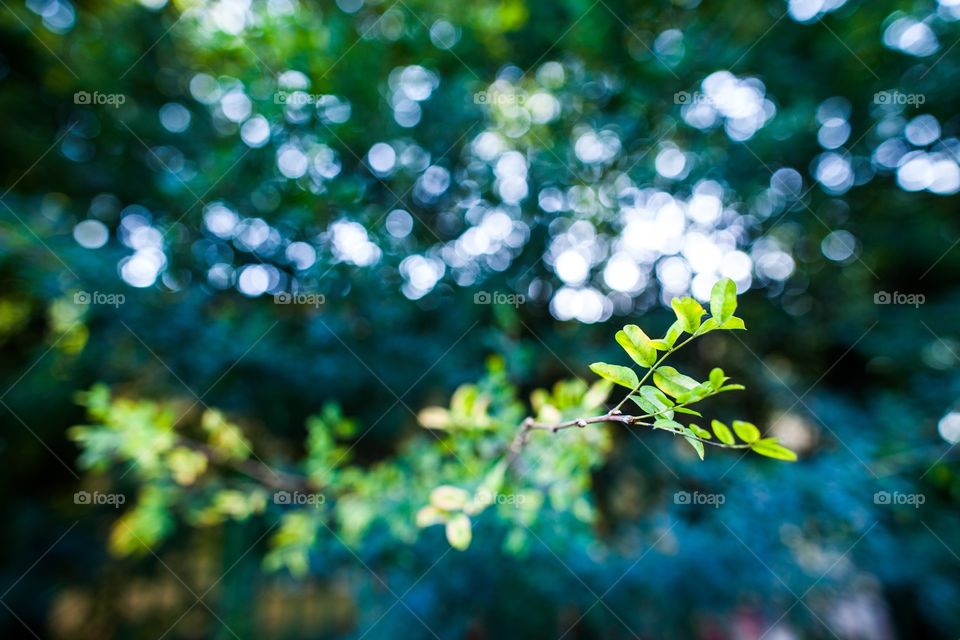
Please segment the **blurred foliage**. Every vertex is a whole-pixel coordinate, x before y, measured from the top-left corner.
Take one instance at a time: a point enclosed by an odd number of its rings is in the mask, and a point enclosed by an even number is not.
[[[958,156],[959,36],[954,2],[586,2],[479,1],[456,7],[433,0],[96,3],[32,0],[0,7],[0,103],[9,125],[0,141],[0,331],[4,465],[3,629],[13,638],[32,630],[41,637],[509,637],[759,637],[773,624],[779,637],[956,637],[960,591],[960,479],[943,421],[958,409],[960,350],[956,192],[938,182]],[[417,513],[438,486],[485,482],[492,453],[513,437],[529,396],[540,420],[577,418],[588,403],[587,361],[624,361],[610,334],[626,322],[667,327],[674,315],[662,304],[678,293],[704,298],[690,269],[716,247],[682,249],[695,233],[750,261],[736,279],[749,338],[705,336],[676,364],[702,380],[718,365],[753,391],[716,398],[717,415],[747,416],[801,455],[796,465],[726,454],[699,458],[685,440],[600,426],[531,440],[529,483],[499,490],[515,497],[477,515],[468,552],[451,552],[442,527],[417,528]],[[691,125],[706,78],[725,69],[734,76],[713,77],[772,106],[771,117],[719,115],[711,126]],[[636,232],[629,211],[668,203],[683,208],[680,236],[669,236],[670,216]],[[628,286],[603,272],[639,241],[638,274]],[[417,426],[419,409],[442,405],[425,419],[476,427],[455,438]],[[719,217],[709,223],[687,220],[697,194],[720,197]],[[299,486],[299,471],[313,487],[336,483],[350,495],[328,501]],[[487,218],[506,232],[465,260]],[[879,292],[923,294],[923,305],[874,304]],[[277,502],[280,491],[315,495],[309,509]],[[586,252],[587,277],[559,257],[573,250]],[[923,97],[923,105],[883,102],[891,92]],[[396,155],[388,171],[374,157],[381,142]],[[318,303],[273,304],[281,293],[297,294]],[[448,507],[464,497],[446,488],[433,499]],[[669,268],[679,256],[689,272],[679,285]],[[930,142],[921,126],[932,115],[940,131]],[[124,99],[87,104],[81,92]],[[510,298],[507,304],[482,304],[491,291]]]

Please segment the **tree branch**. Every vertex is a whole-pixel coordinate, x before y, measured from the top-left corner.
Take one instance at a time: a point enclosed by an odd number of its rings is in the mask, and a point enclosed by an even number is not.
[[[601,415],[591,417],[574,419],[553,423],[538,423],[531,417],[526,418],[519,426],[518,432],[507,451],[507,468],[511,467],[529,441],[531,431],[548,431],[553,433],[573,427],[584,428],[591,424],[606,423],[620,423],[629,426],[644,426],[666,431],[695,440],[707,445],[728,449],[749,449],[751,444],[738,444],[730,445],[670,429],[656,426],[652,423],[643,420],[656,417],[668,411],[685,406],[685,402],[655,413],[636,416],[622,413],[619,409],[620,405]]]

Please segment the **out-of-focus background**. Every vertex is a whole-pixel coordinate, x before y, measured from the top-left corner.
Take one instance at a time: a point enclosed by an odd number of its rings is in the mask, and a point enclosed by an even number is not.
[[[0,627],[6,637],[243,638],[956,638],[960,633],[960,482],[953,444],[960,440],[960,219],[960,3],[955,0],[558,1],[308,0],[5,0],[0,8],[0,99],[6,124],[0,140],[0,460],[3,513]],[[451,552],[440,531],[410,525],[429,488],[409,485],[440,453],[414,416],[427,405],[446,405],[457,386],[481,380],[520,399],[561,379],[592,379],[587,363],[618,358],[613,332],[628,321],[661,332],[672,320],[663,302],[685,293],[703,299],[720,276],[736,281],[748,332],[703,342],[682,360],[696,370],[719,363],[749,390],[719,405],[762,426],[801,454],[793,465],[713,450],[702,464],[663,433],[617,433],[603,458],[569,466],[583,484],[569,505],[559,493],[518,527],[503,527],[495,514],[477,520],[470,550]],[[341,502],[322,526],[286,519],[226,487],[204,512],[185,507],[223,477],[198,486],[191,457],[176,458],[176,484],[151,477],[149,451],[167,409],[195,424],[218,414],[241,426],[260,457],[295,471],[307,434],[351,452],[345,478],[362,498]],[[73,426],[97,424],[117,397],[116,429],[143,429],[130,466],[83,458]]]

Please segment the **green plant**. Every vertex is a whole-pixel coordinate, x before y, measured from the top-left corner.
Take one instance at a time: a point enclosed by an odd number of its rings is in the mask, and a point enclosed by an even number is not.
[[[533,395],[532,404],[538,413],[521,421],[517,434],[502,458],[473,495],[461,488],[445,485],[431,492],[430,504],[418,512],[418,523],[422,526],[445,524],[448,541],[456,548],[463,549],[470,545],[470,519],[489,504],[481,496],[498,491],[505,475],[528,444],[532,433],[538,431],[554,433],[576,427],[582,429],[591,425],[609,423],[668,431],[684,438],[702,461],[705,453],[704,444],[727,449],[748,449],[763,456],[794,462],[798,457],[774,438],[763,438],[755,424],[741,420],[733,420],[731,429],[724,423],[714,419],[711,423],[712,432],[694,423],[683,425],[677,419],[678,414],[704,417],[690,406],[721,393],[745,389],[741,384],[730,384],[722,369],[714,367],[706,381],[700,382],[664,363],[670,356],[699,337],[716,330],[745,330],[744,321],[734,315],[737,307],[736,286],[731,279],[721,279],[712,288],[709,313],[692,297],[675,298],[671,305],[677,318],[662,338],[652,339],[637,325],[626,325],[616,335],[616,340],[632,361],[647,371],[640,378],[632,367],[597,362],[589,368],[609,384],[595,386],[590,392],[594,399],[588,405],[600,405],[609,394],[611,384],[629,389],[629,393],[611,409],[599,415],[586,415],[565,419],[561,410],[541,396]],[[455,400],[451,409],[430,408],[421,413],[421,422],[429,427],[445,428],[474,414],[474,424],[481,425],[487,421],[483,411]],[[642,413],[629,414],[622,410],[629,399]]]
[[[706,445],[729,449],[747,449],[772,458],[795,461],[796,455],[746,421],[734,420],[731,429],[717,419],[711,422],[712,432],[695,424],[680,424],[678,415],[703,416],[691,406],[720,393],[742,389],[716,367],[702,383],[664,363],[670,356],[696,338],[712,331],[743,329],[745,324],[736,315],[736,289],[731,280],[721,280],[713,289],[709,314],[691,297],[672,301],[677,319],[662,338],[650,339],[637,325],[626,325],[615,338],[633,362],[647,370],[641,377],[630,367],[596,362],[589,367],[602,378],[590,386],[579,380],[559,381],[551,390],[537,389],[531,395],[529,417],[499,358],[491,359],[488,376],[476,384],[463,385],[454,392],[449,407],[426,407],[417,416],[434,437],[413,439],[388,458],[369,467],[352,461],[352,448],[367,433],[330,403],[309,424],[303,459],[290,470],[287,464],[268,464],[254,453],[254,444],[241,427],[227,420],[218,410],[206,409],[197,420],[175,405],[111,397],[106,387],[98,386],[81,398],[98,425],[74,427],[69,434],[82,447],[81,466],[103,470],[117,464],[128,465],[141,485],[136,505],[117,520],[109,545],[118,555],[147,551],[172,531],[177,515],[194,526],[207,526],[264,514],[279,520],[266,565],[302,574],[309,568],[309,552],[320,529],[335,526],[347,542],[357,542],[375,523],[384,523],[396,538],[413,541],[418,529],[443,524],[450,544],[461,551],[471,544],[473,519],[493,505],[510,529],[504,544],[513,549],[523,548],[526,530],[546,504],[556,511],[568,511],[584,522],[593,522],[590,471],[604,462],[612,444],[610,429],[586,428],[605,424],[667,431],[683,438],[702,460]],[[616,384],[630,391],[611,410],[603,408]],[[556,433],[573,429],[547,447],[532,436],[537,432]],[[623,412],[628,401],[640,408],[640,413]]]

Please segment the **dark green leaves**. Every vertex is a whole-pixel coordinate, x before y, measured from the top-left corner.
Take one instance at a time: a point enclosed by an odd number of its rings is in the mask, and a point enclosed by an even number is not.
[[[695,380],[678,372],[675,368],[667,366],[662,366],[655,371],[653,375],[654,384],[665,393],[675,398],[689,392],[700,384]]]
[[[678,322],[682,330],[692,334],[696,332],[701,325],[701,318],[705,312],[702,306],[694,299],[690,297],[673,298],[671,305],[677,317]]]
[[[650,367],[657,361],[657,351],[655,346],[647,335],[636,325],[625,325],[622,330],[617,332],[615,339],[632,359],[638,364],[645,367]]]
[[[639,384],[639,380],[636,374],[633,370],[626,367],[599,362],[590,365],[590,369],[599,376],[616,384],[632,389],[636,388]]]
[[[718,281],[714,286],[711,293],[710,304],[710,308],[711,314],[716,321],[722,325],[726,321],[733,316],[737,306],[736,291],[736,285],[730,278],[725,278]]]

